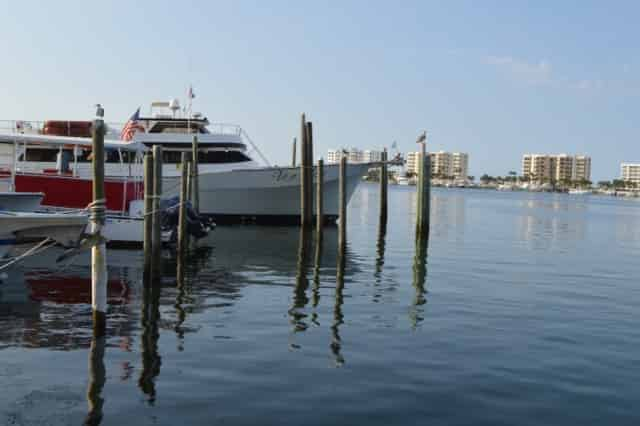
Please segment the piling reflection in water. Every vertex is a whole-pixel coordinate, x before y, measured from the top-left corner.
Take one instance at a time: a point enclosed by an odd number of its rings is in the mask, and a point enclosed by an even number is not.
[[[378,303],[381,297],[380,288],[382,282],[382,271],[385,261],[386,236],[387,230],[387,225],[386,221],[380,220],[378,230],[376,245],[376,253],[374,273],[374,285],[376,289],[373,296],[373,301]]]
[[[159,304],[160,296],[160,285],[145,285],[143,289],[142,312],[141,318],[142,328],[141,342],[142,370],[138,382],[139,387],[146,396],[150,405],[154,404],[156,398],[155,381],[160,372],[161,364],[161,358],[158,352],[158,342],[159,338],[158,323],[160,316]]]
[[[322,230],[318,230],[316,233],[314,261],[313,276],[312,299],[312,306],[314,310],[311,317],[311,321],[316,325],[320,325],[318,320],[318,316],[315,308],[317,308],[320,300],[320,273],[322,261],[322,257],[323,243],[324,239]]]
[[[342,311],[342,307],[344,302],[343,292],[344,288],[344,281],[346,261],[346,244],[339,244],[338,260],[336,274],[335,301],[334,308],[333,323],[331,327],[332,337],[332,341],[330,346],[337,366],[342,366],[345,362],[341,352],[342,343],[339,331],[340,326],[344,323],[344,316]]]
[[[293,304],[289,312],[291,318],[291,322],[294,327],[295,332],[307,330],[308,326],[304,320],[308,316],[304,313],[304,309],[309,301],[306,293],[309,286],[309,281],[307,275],[307,268],[309,251],[309,247],[311,240],[311,231],[306,227],[300,227],[297,259],[296,275],[293,298]]]
[[[84,424],[87,425],[100,425],[103,415],[103,411],[104,399],[101,394],[106,381],[106,371],[104,363],[105,347],[105,336],[101,337],[94,337],[90,345],[88,369],[89,381],[87,393],[88,412]]]
[[[414,299],[410,310],[409,317],[412,327],[415,328],[424,320],[424,306],[427,301],[425,296],[426,292],[427,261],[428,249],[428,238],[416,238],[415,251],[413,266],[413,285],[415,292]]]

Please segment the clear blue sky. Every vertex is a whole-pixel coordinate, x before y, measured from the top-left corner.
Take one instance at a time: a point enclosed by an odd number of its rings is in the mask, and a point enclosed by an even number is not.
[[[640,57],[638,53],[640,2],[538,1],[401,2],[345,1],[286,2],[268,1],[193,2],[189,1],[41,2],[0,0],[0,50],[1,60],[0,119],[91,118],[96,101],[105,105],[108,121],[124,121],[139,106],[174,97],[184,98],[191,82],[197,95],[193,108],[203,112],[213,121],[240,123],[274,163],[289,163],[291,138],[298,133],[299,115],[303,110],[314,123],[317,157],[331,147],[350,146],[377,148],[397,140],[401,151],[415,149],[414,140],[422,129],[430,131],[430,149],[469,151],[471,174],[505,174],[510,170],[519,170],[523,152],[587,153],[593,157],[593,180],[618,178],[620,161],[640,161],[638,105],[640,98]]]

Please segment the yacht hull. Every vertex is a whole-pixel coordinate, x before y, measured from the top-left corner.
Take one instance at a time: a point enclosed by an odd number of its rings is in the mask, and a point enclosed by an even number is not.
[[[268,168],[237,170],[213,173],[200,173],[199,177],[200,213],[214,218],[219,223],[300,224],[300,168]],[[324,183],[323,198],[325,223],[334,223],[338,215],[339,165],[325,165],[324,170]],[[347,176],[346,193],[348,202],[370,165],[366,164],[349,164],[347,168]],[[179,178],[166,178],[163,183],[163,192],[169,196],[178,194]],[[315,169],[314,167],[313,210],[315,215]]]

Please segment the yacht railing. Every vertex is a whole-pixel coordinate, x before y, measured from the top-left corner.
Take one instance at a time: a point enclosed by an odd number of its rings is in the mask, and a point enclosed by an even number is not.
[[[249,154],[255,153],[265,165],[271,167],[270,163],[264,155],[242,127],[238,125],[230,123],[211,123],[206,126],[210,134],[219,135],[231,135],[238,136],[245,141],[247,146],[251,147]],[[44,134],[44,129],[45,121],[29,120],[0,120],[0,133],[5,134],[29,134],[40,135]],[[126,123],[108,122],[106,124],[107,132],[104,139],[111,140],[120,140],[121,131]],[[70,128],[67,136],[71,136],[71,130]]]

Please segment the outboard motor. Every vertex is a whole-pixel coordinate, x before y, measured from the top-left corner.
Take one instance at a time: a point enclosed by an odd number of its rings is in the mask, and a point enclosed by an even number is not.
[[[176,197],[160,200],[162,231],[172,231],[171,242],[177,241],[179,218],[179,208],[180,200],[178,196]],[[196,239],[202,238],[208,235],[209,231],[215,227],[215,223],[211,220],[201,216],[194,210],[191,202],[187,201],[186,206],[186,219],[187,225],[186,229],[188,234]]]

